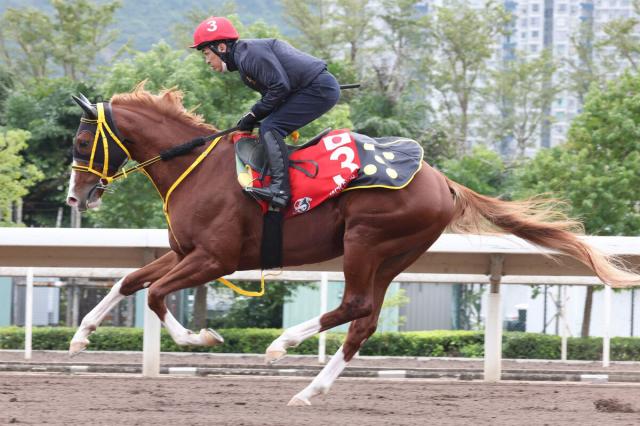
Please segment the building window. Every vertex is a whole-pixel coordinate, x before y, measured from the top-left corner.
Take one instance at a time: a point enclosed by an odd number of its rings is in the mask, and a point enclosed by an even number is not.
[[[538,50],[538,46],[537,44],[533,44],[531,45],[530,46],[530,52],[537,52]]]
[[[539,4],[533,4],[532,7],[532,12],[539,12]]]
[[[567,4],[563,3],[558,5],[558,12],[561,13],[566,13],[568,8],[567,9]]]
[[[530,22],[531,26],[535,26],[539,25],[539,18],[535,17],[531,17],[533,18],[530,18]]]
[[[531,36],[534,38],[538,38],[539,36],[539,31],[532,31]]]

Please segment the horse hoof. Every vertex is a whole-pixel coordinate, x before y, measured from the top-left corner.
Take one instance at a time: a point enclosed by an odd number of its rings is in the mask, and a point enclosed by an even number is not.
[[[86,340],[84,341],[72,341],[70,344],[69,352],[69,356],[72,357],[78,355],[78,354],[86,349],[90,341]]]
[[[309,406],[311,405],[310,401],[306,399],[302,399],[298,397],[294,396],[289,402],[287,405],[290,406]]]
[[[201,329],[200,334],[202,341],[205,346],[215,346],[224,343],[224,340],[222,336],[214,330],[209,328],[210,329]]]
[[[270,350],[272,351],[267,350],[265,357],[265,360],[267,364],[272,364],[278,361],[283,358],[286,354],[286,351],[278,350]]]

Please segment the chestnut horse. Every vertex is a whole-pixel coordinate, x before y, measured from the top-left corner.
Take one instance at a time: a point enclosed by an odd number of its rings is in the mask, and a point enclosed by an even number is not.
[[[289,405],[308,405],[312,397],[325,393],[366,340],[374,333],[386,290],[392,280],[409,266],[435,242],[447,227],[454,232],[493,232],[512,233],[533,243],[570,255],[588,266],[606,283],[617,286],[627,286],[640,283],[640,277],[616,266],[610,259],[583,242],[572,231],[578,224],[550,210],[548,201],[508,202],[480,195],[448,178],[424,163],[411,183],[401,190],[373,189],[350,191],[327,201],[309,212],[285,220],[283,233],[283,266],[311,264],[344,255],[345,292],[341,303],[335,310],[286,330],[266,350],[267,361],[273,362],[284,356],[289,348],[318,333],[351,321],[344,343],[312,383],[292,398]],[[207,147],[199,147],[187,154],[145,166],[144,170],[168,205],[170,252],[118,281],[107,296],[84,318],[70,345],[70,354],[78,353],[89,344],[88,337],[117,303],[140,289],[148,287],[148,305],[159,317],[176,343],[183,345],[215,345],[223,342],[223,338],[210,328],[195,333],[184,328],[165,307],[165,296],[175,291],[204,284],[239,270],[260,269],[262,214],[258,204],[242,191],[237,181],[233,144],[227,134],[183,181],[181,177]],[[99,205],[103,190],[128,156],[140,164],[179,143],[211,134],[217,130],[183,108],[181,93],[172,89],[153,96],[140,84],[133,92],[115,95],[110,103],[92,104],[85,98],[74,98],[85,111],[74,142],[74,169],[71,175],[67,203],[82,211]],[[106,125],[100,121],[107,110]]]

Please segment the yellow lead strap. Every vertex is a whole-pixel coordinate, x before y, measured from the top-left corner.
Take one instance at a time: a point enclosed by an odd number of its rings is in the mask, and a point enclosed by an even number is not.
[[[178,245],[180,247],[179,241],[173,232],[169,211],[169,200],[170,196],[177,186],[196,168],[213,149],[223,136],[220,136],[213,140],[213,141],[206,150],[201,153],[198,157],[180,176],[171,186],[163,200],[163,209],[170,231]],[[264,274],[261,274],[261,287],[260,291],[250,291],[244,290],[222,277],[216,280],[220,282],[243,296],[254,297],[264,295],[265,289],[265,285]],[[148,177],[153,181],[147,173]]]
[[[265,275],[261,272],[261,287],[260,291],[248,291],[240,288],[224,278],[218,278],[217,280],[231,289],[244,296],[252,297],[256,297],[263,296],[265,291]]]

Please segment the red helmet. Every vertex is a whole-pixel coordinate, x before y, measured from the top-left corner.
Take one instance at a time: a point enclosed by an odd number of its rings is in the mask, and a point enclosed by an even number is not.
[[[232,24],[227,18],[221,17],[216,17],[212,16],[201,22],[196,29],[193,36],[194,43],[190,48],[197,48],[205,43],[212,42],[219,40],[227,40],[231,39],[235,40],[239,38],[239,34]]]

